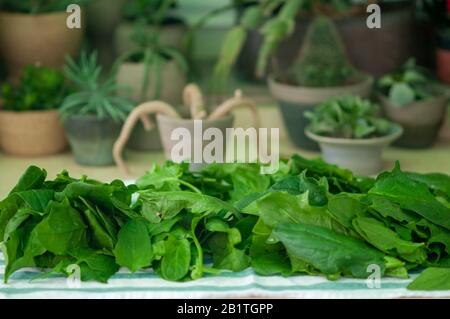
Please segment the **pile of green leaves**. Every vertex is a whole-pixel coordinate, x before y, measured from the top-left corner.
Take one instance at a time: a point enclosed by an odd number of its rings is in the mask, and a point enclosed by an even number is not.
[[[394,106],[403,107],[408,105],[416,101],[424,100],[442,93],[439,93],[436,82],[426,69],[417,66],[414,59],[411,59],[406,62],[404,66],[395,72],[386,75],[380,78],[377,84],[380,91],[384,96],[388,97],[390,101]]]
[[[125,89],[116,83],[115,75],[111,73],[102,78],[102,68],[98,63],[96,51],[90,54],[82,52],[79,62],[74,61],[70,56],[67,56],[67,64],[64,68],[64,72],[66,76],[71,82],[74,92],[66,97],[60,109],[61,118],[64,120],[72,116],[95,116],[100,119],[109,118],[117,122],[125,121],[134,106],[132,101],[119,93]]]
[[[29,65],[24,68],[18,87],[8,83],[3,84],[1,92],[1,96],[3,100],[3,109],[11,111],[30,111],[55,109],[61,106],[64,99],[68,94],[68,88],[65,82],[64,76],[61,72],[44,67]]]
[[[388,135],[392,130],[392,123],[378,116],[379,111],[379,107],[371,102],[355,96],[344,96],[331,99],[321,104],[312,111],[305,112],[305,117],[309,119],[310,123],[308,129],[313,133],[323,136],[338,138],[348,138],[359,139],[377,137]]]
[[[25,13],[34,14],[56,12],[65,12],[68,6],[72,4],[84,5],[88,3],[93,0],[19,0],[0,0],[0,9],[3,11]]]
[[[317,160],[309,160],[294,155],[290,160],[281,160],[279,173],[272,175],[260,175],[257,164],[212,164],[197,172],[190,172],[187,165],[168,162],[163,166],[155,166],[132,185],[126,186],[120,181],[104,184],[85,178],[73,179],[65,171],[52,181],[46,181],[46,172],[33,166],[28,169],[6,199],[0,202],[0,234],[7,262],[5,280],[22,267],[37,267],[51,270],[40,277],[56,273],[68,274],[68,266],[78,264],[81,270],[81,279],[105,282],[122,266],[134,272],[152,267],[164,280],[181,281],[201,278],[206,272],[214,274],[222,270],[240,271],[251,266],[259,275],[290,275],[301,274],[324,275],[331,279],[343,277],[368,278],[368,266],[377,265],[383,276],[407,278],[409,270],[429,267],[410,287],[414,289],[448,289],[450,282],[436,280],[428,281],[423,279],[449,272],[450,244],[450,177],[442,174],[422,174],[402,172],[398,166],[375,179],[354,177],[350,172]],[[137,194],[137,199],[132,201],[132,194]]]

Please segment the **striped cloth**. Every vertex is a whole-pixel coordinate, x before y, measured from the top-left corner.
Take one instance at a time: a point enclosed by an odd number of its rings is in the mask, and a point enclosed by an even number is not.
[[[450,292],[419,292],[409,291],[405,288],[411,280],[405,280],[390,278],[382,278],[380,288],[369,289],[365,280],[349,279],[343,279],[336,281],[329,281],[323,277],[309,276],[296,276],[285,278],[278,276],[261,277],[257,275],[250,269],[238,273],[224,272],[218,275],[208,275],[199,280],[180,283],[164,281],[151,271],[131,273],[126,270],[122,270],[110,279],[108,284],[104,284],[92,282],[83,282],[76,286],[72,285],[64,276],[54,275],[49,278],[40,280],[33,280],[39,272],[37,269],[23,269],[15,273],[10,279],[8,284],[3,284],[5,263],[0,253],[0,299],[9,298],[58,298],[69,299],[138,298],[143,299],[176,298],[184,299],[203,298],[388,298],[411,297],[441,297],[450,296]],[[412,274],[411,279],[415,278],[418,274]]]

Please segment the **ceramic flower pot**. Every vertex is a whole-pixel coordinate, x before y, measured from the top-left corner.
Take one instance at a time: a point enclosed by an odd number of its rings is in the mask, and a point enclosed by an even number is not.
[[[94,116],[74,116],[65,120],[63,124],[70,144],[75,157],[76,162],[82,165],[93,166],[104,166],[114,164],[112,154],[113,145],[120,133],[121,127],[121,123],[114,122],[112,119],[99,119]]]
[[[177,105],[181,103],[181,98],[183,89],[186,84],[186,76],[176,63],[175,61],[169,61],[161,66],[161,86],[159,99],[168,102],[168,103]],[[141,102],[141,93],[145,71],[145,64],[141,63],[125,62],[119,67],[117,75],[117,84],[131,88],[131,98],[137,102]],[[147,99],[153,99],[156,94],[156,83],[153,76],[153,72],[151,69],[149,76],[149,81],[147,89]]]
[[[34,111],[24,112],[0,111],[0,147],[7,154],[19,156],[42,156],[55,154],[64,151],[67,146],[67,141],[56,110],[50,110],[48,111]]]
[[[403,131],[400,125],[393,124],[390,135],[376,138],[360,139],[350,139],[326,137],[317,135],[306,129],[305,134],[311,139],[319,143],[323,158],[326,162],[337,165],[341,167],[346,168],[358,175],[365,176],[378,174],[382,169],[382,153],[384,148],[400,137]]]
[[[291,139],[296,146],[308,150],[319,150],[318,144],[313,140],[307,138],[304,131],[309,122],[304,115],[304,111],[309,111],[319,104],[331,98],[349,94],[359,96],[364,98],[369,96],[373,83],[373,77],[367,76],[361,81],[355,84],[337,87],[321,88],[303,87],[288,85],[277,81],[273,78],[269,78],[269,88],[272,95],[278,102],[286,128]]]
[[[69,13],[63,12],[44,14],[39,14],[35,15],[27,14],[0,12],[0,53],[5,61],[11,81],[16,82],[19,78],[22,70],[24,66],[37,63],[47,67],[58,68],[64,65],[66,61],[65,59],[67,54],[74,56],[78,53],[81,43],[84,29],[69,29],[66,25],[66,20]]]
[[[162,149],[162,145],[160,136],[159,131],[156,127],[150,131],[146,131],[143,126],[141,122],[138,122],[132,132],[127,144],[127,148],[137,151],[158,151]],[[153,120],[155,123],[156,119],[153,115]]]
[[[448,97],[444,94],[422,101],[418,101],[402,107],[399,107],[392,104],[387,97],[380,95],[378,96],[385,114],[388,119],[401,125],[404,131],[403,135],[396,141],[395,145],[407,148],[426,148],[432,146],[436,140],[443,125],[445,118],[446,111],[448,103]]]
[[[158,30],[152,26],[146,26],[146,30],[148,33],[158,31],[161,43],[165,44],[170,45],[178,49],[182,49],[183,38],[187,31],[187,27],[182,23],[167,25]],[[127,22],[122,22],[118,27],[115,34],[114,41],[116,52],[119,56],[136,49],[136,44],[132,41],[131,36],[134,30],[134,24]]]
[[[178,105],[182,102],[181,100],[183,88],[186,84],[186,76],[173,60],[163,65],[161,72],[161,83],[160,100],[167,101],[169,104]],[[117,75],[117,84],[130,87],[133,100],[137,101],[141,101],[141,92],[145,69],[144,63],[124,63],[119,68]],[[159,137],[158,130],[145,131],[139,123],[133,131],[127,146],[133,150],[144,151],[160,150],[162,148]],[[151,73],[150,73],[147,96],[152,99],[156,93],[156,84]]]
[[[167,159],[172,159],[172,149],[180,142],[171,139],[172,133],[175,129],[182,128],[186,129],[189,131],[191,138],[191,150],[190,154],[194,154],[194,145],[202,145],[202,149],[211,141],[205,141],[201,138],[204,136],[195,134],[194,121],[190,119],[183,119],[175,118],[160,114],[159,113],[156,117],[165,155]],[[225,154],[225,150],[226,144],[225,140],[227,135],[225,129],[234,127],[234,115],[229,115],[225,117],[213,120],[202,120],[202,128],[204,133],[209,128],[216,128],[220,130],[224,139],[223,144],[223,154]],[[198,167],[202,164],[198,165],[194,165],[194,167]],[[197,140],[199,136],[202,140]],[[191,158],[186,158],[187,160]]]

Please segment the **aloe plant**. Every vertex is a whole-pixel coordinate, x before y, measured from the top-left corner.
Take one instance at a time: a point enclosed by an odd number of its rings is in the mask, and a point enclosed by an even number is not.
[[[74,61],[71,57],[67,56],[67,64],[64,69],[65,76],[72,82],[75,92],[66,97],[60,110],[60,117],[64,120],[72,116],[95,116],[99,118],[110,118],[117,122],[123,122],[127,117],[128,113],[132,110],[134,106],[130,100],[118,94],[122,88],[115,83],[115,78],[113,74],[106,75],[105,79],[101,80],[102,67],[98,65],[97,56],[96,52],[89,55],[85,52],[83,52],[78,63]]]
[[[188,64],[186,59],[181,52],[172,46],[165,44],[160,41],[160,35],[158,31],[152,32],[146,31],[142,23],[137,23],[133,32],[131,35],[131,40],[137,44],[137,49],[132,50],[119,57],[113,68],[113,72],[117,72],[119,65],[126,61],[130,60],[134,62],[142,62],[145,67],[140,97],[140,101],[144,101],[150,98],[153,99],[160,99],[162,79],[161,69],[165,63],[170,60],[174,60],[183,73],[187,73],[188,68]],[[148,94],[148,86],[151,74],[154,76],[155,90],[155,96],[149,97]]]

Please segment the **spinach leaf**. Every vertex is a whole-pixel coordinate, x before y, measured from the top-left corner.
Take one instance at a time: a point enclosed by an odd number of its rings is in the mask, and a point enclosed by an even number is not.
[[[87,246],[86,233],[86,227],[78,211],[73,208],[67,199],[60,203],[56,202],[50,202],[48,209],[49,213],[36,227],[37,237],[41,244],[49,251],[58,255],[63,255],[68,253],[73,249]]]
[[[379,176],[374,186],[368,193],[382,196],[397,204],[403,209],[413,211],[426,219],[438,225],[450,230],[450,208],[446,207],[433,196],[429,190],[427,185],[421,182],[408,178],[397,166],[392,172],[383,174]]]
[[[286,248],[290,256],[304,261],[318,269],[324,274],[334,276],[343,275],[358,278],[367,278],[369,265],[374,264],[380,266],[382,276],[385,272],[385,268],[384,254],[364,243],[363,241],[340,234],[326,228],[312,225],[283,223],[276,226],[272,234],[281,241]]]
[[[431,267],[433,268],[428,268],[423,271],[416,279],[407,286],[407,290],[421,290],[425,291],[446,290],[450,290],[450,268],[435,268]]]
[[[118,265],[126,267],[134,272],[142,268],[150,266],[153,258],[152,246],[151,241],[145,222],[139,219],[130,219],[119,231],[117,244],[114,249],[114,254]]]
[[[184,278],[188,273],[191,260],[191,254],[190,245],[189,241],[185,238],[178,238],[173,235],[169,234],[168,238],[165,242],[165,253],[161,261],[161,274],[164,279],[175,281],[180,280]]]
[[[40,188],[43,184],[45,180],[47,175],[46,171],[35,166],[30,166],[24,173],[20,178],[16,186],[11,190],[10,195],[17,192]]]

